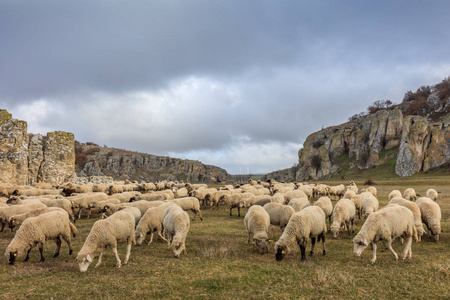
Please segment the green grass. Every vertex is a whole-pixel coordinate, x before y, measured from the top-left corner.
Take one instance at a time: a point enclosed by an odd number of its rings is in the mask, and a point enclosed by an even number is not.
[[[33,250],[29,262],[24,263],[21,257],[15,266],[9,266],[4,258],[0,268],[0,299],[84,299],[88,298],[101,299],[228,299],[232,298],[255,299],[297,299],[301,298],[326,299],[360,298],[381,299],[407,298],[440,299],[450,298],[449,288],[450,270],[450,187],[448,178],[430,179],[422,178],[405,180],[376,181],[381,207],[387,203],[387,194],[394,189],[402,190],[411,186],[422,196],[430,186],[441,192],[438,201],[442,211],[442,234],[440,243],[434,243],[426,236],[421,243],[412,244],[413,258],[409,261],[394,261],[391,253],[385,250],[382,243],[378,250],[376,264],[370,265],[371,251],[367,248],[360,257],[353,257],[352,238],[342,232],[335,241],[327,234],[327,256],[321,256],[321,244],[316,245],[315,256],[307,258],[307,262],[300,262],[298,246],[280,262],[276,261],[272,243],[270,254],[253,253],[247,242],[247,236],[242,217],[238,218],[235,210],[231,218],[226,210],[214,211],[203,209],[204,221],[195,220],[192,224],[186,243],[188,254],[177,259],[167,252],[167,244],[157,238],[153,245],[133,246],[129,264],[116,269],[114,257],[110,250],[106,252],[101,266],[95,270],[91,265],[86,273],[80,273],[75,262],[75,257],[95,220],[82,219],[76,223],[80,235],[73,240],[75,253],[69,258],[67,245],[63,242],[60,257],[53,259],[54,243],[48,240],[45,245],[46,262],[40,264],[38,249]],[[4,250],[14,235],[7,230],[0,234],[0,249]],[[275,242],[279,236],[279,229],[271,226],[269,235]],[[400,254],[403,247],[397,240],[393,247]],[[121,244],[119,255],[123,259],[126,248]],[[357,219],[355,233],[359,230],[363,222]],[[362,181],[356,180],[357,185],[362,189]]]

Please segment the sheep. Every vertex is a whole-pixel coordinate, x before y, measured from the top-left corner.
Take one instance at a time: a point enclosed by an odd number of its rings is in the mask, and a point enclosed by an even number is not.
[[[200,203],[198,199],[194,197],[186,197],[184,198],[175,199],[171,200],[167,200],[166,202],[172,202],[180,206],[184,211],[190,210],[194,213],[192,221],[194,221],[197,215],[199,215],[200,220],[203,220],[202,213],[200,209]]]
[[[122,264],[117,252],[117,242],[125,242],[127,245],[125,258],[123,264],[127,264],[130,254],[132,244],[136,244],[135,239],[135,219],[129,212],[119,211],[105,219],[99,220],[94,223],[81,249],[78,253],[76,259],[80,272],[86,272],[89,266],[97,255],[99,255],[98,261],[94,268],[99,267],[101,263],[103,254],[107,247],[111,247],[116,259],[116,267],[120,268]]]
[[[175,188],[177,187],[173,188],[174,196],[175,198],[179,198],[186,197],[188,196],[188,192],[186,188]]]
[[[355,192],[355,194],[358,194],[358,190],[359,191],[357,186],[356,185],[355,183],[354,185],[350,185],[346,187],[346,190],[350,190]]]
[[[364,219],[365,219],[372,213],[378,210],[379,204],[378,200],[370,193],[370,195],[366,196],[362,199],[362,206],[364,213]]]
[[[263,203],[265,199],[267,204],[269,201],[270,203],[271,196],[266,195],[262,195],[260,196],[254,196],[249,198],[245,198],[240,201],[240,207],[243,208],[243,207],[248,208],[253,205],[257,204],[259,202],[260,204],[262,200]],[[262,204],[261,206],[263,206]]]
[[[150,201],[160,201],[167,200],[169,199],[169,195],[167,194],[156,192],[152,193],[149,193],[140,195],[136,197],[130,199],[131,203],[133,201],[143,200]]]
[[[335,186],[327,187],[326,188],[326,192],[330,198],[330,200],[332,196],[334,196],[338,199],[342,197],[344,195],[345,191],[345,187],[343,184]]]
[[[426,193],[426,197],[430,198],[431,199],[436,202],[437,202],[438,194],[438,192],[436,190],[432,189],[428,189]]]
[[[141,210],[139,208],[131,206],[128,207],[120,208],[119,211],[122,211],[130,213],[135,219],[135,224],[137,225],[139,222],[142,216]]]
[[[283,195],[284,194],[278,193],[277,193],[273,195],[271,199],[271,202],[275,202],[278,203],[283,204],[285,203],[285,199]]]
[[[363,206],[362,202],[365,197],[370,197],[374,195],[370,192],[364,192],[360,194],[353,194],[355,195],[351,198],[349,198],[355,205],[356,211],[358,215],[358,218],[361,219],[363,211]]]
[[[44,208],[33,210],[23,213],[15,215],[12,215],[8,220],[9,227],[12,231],[15,226],[18,226],[22,224],[26,219],[30,217],[34,217],[40,215],[44,213],[55,211],[65,211],[64,209],[57,207],[46,207],[48,208]]]
[[[153,233],[155,230],[160,238],[167,242],[166,238],[162,236],[163,228],[164,215],[167,208],[171,206],[176,204],[172,202],[168,202],[156,207],[150,208],[148,209],[139,222],[136,227],[135,233],[136,239],[136,243],[140,246],[145,239],[148,232],[150,235],[150,240],[147,245],[149,245],[153,242]]]
[[[219,209],[219,203],[221,200],[221,196],[225,194],[230,194],[232,193],[228,190],[219,190],[212,195],[210,205],[212,208],[213,209],[214,209],[214,205],[216,205],[216,209]]]
[[[72,220],[75,221],[75,218],[72,207],[72,203],[70,200],[64,199],[41,199],[40,202],[44,204],[48,207],[58,207],[64,209],[69,215]]]
[[[328,217],[330,225],[331,223],[331,217],[333,210],[332,202],[331,201],[329,197],[321,197],[316,201],[313,203],[315,204],[313,205],[318,206],[324,211],[326,218]]]
[[[419,208],[417,204],[411,201],[398,197],[391,199],[388,204],[397,204],[406,207],[412,211],[414,219],[414,225],[415,225],[418,237],[418,241],[421,241],[421,238],[424,232],[421,216],[421,213]]]
[[[164,203],[163,201],[151,201],[151,202],[143,200],[132,202],[127,203],[115,204],[107,204],[107,203],[102,206],[101,207],[101,212],[108,214],[106,215],[111,215],[120,210],[121,209],[128,207],[134,207],[138,208],[141,212],[141,215],[145,214],[146,210],[152,207],[155,207],[160,205]]]
[[[421,197],[415,201],[420,210],[421,214],[422,221],[427,227],[429,235],[434,241],[439,242],[439,236],[441,232],[441,223],[440,225],[441,217],[441,212],[439,204],[431,199],[427,197]]]
[[[319,184],[313,188],[313,193],[314,197],[326,196],[327,192],[326,193],[327,185],[321,184]]]
[[[268,231],[270,223],[270,218],[269,214],[263,207],[258,205],[255,205],[250,207],[244,219],[244,223],[248,234],[248,244],[252,244],[252,249],[254,252],[255,246],[259,248],[261,252],[265,253],[268,252]]]
[[[308,199],[312,199],[313,195],[313,190],[311,186],[307,185],[299,185],[297,189],[304,192],[307,195]]]
[[[172,205],[165,210],[163,223],[164,231],[167,238],[169,252],[171,249],[176,259],[179,257],[182,251],[187,254],[185,246],[185,241],[190,228],[190,220],[189,216],[180,206],[176,205]]]
[[[396,261],[399,257],[392,247],[392,243],[396,237],[401,237],[406,240],[406,242],[403,253],[403,259],[407,258],[410,259],[412,255],[411,246],[413,237],[418,242],[418,238],[416,228],[414,225],[414,220],[413,213],[408,208],[395,204],[391,204],[369,215],[358,234],[353,239],[355,256],[360,256],[363,250],[371,243],[373,251],[373,256],[371,260],[372,265],[376,260],[377,242],[384,239],[387,248],[391,251]]]
[[[213,194],[218,191],[217,190],[217,189],[212,188],[212,189],[205,188],[201,188],[201,189],[194,190],[191,194],[192,197],[196,197],[198,200],[202,202],[202,204],[207,205],[207,202],[211,199]]]
[[[139,190],[143,193],[148,193],[150,191],[156,191],[156,185],[154,183],[150,182],[149,183],[143,182],[138,186]]]
[[[24,213],[32,210],[45,208],[48,207],[44,204],[39,202],[37,203],[33,203],[21,205],[15,205],[7,207],[0,207],[0,221],[2,225],[2,227],[0,232],[3,232],[5,224],[8,222],[9,218],[13,215]]]
[[[114,185],[110,185],[107,191],[108,194],[111,195],[118,193],[122,193],[123,192],[123,188],[122,186],[117,184],[112,184]]]
[[[279,203],[272,202],[265,204],[263,207],[268,213],[270,217],[270,224],[275,225],[280,227],[281,231],[281,233],[283,232],[285,227],[288,223],[290,218],[295,212],[295,211],[291,206],[287,206]]]
[[[311,248],[309,256],[313,256],[316,239],[322,240],[323,248],[323,255],[326,256],[325,241],[325,235],[327,231],[325,218],[325,214],[321,208],[317,206],[310,206],[292,215],[283,233],[275,245],[276,257],[276,261],[281,261],[290,250],[291,245],[295,242],[299,245],[301,252],[301,261],[306,260],[306,245],[309,238],[311,238]]]
[[[59,254],[61,246],[61,237],[68,244],[70,256],[72,253],[71,234],[75,237],[77,233],[77,228],[70,222],[68,212],[58,211],[53,211],[34,217],[29,218],[24,221],[6,249],[5,253],[10,265],[14,265],[16,258],[21,256],[25,250],[27,253],[25,260],[25,262],[29,260],[29,254],[32,248],[38,244],[41,258],[39,262],[44,262],[43,250],[44,242],[47,240],[55,240],[56,246],[54,257],[55,259]]]
[[[230,216],[232,216],[232,210],[233,208],[237,208],[238,212],[238,217],[240,217],[240,203],[243,198],[248,198],[254,196],[250,193],[240,193],[238,194],[233,194],[229,195],[225,194],[220,197],[221,201],[223,201],[230,211]]]
[[[400,191],[398,190],[393,190],[389,193],[388,198],[389,201],[394,198],[401,198],[403,197]]]
[[[415,201],[417,198],[415,191],[413,188],[407,188],[404,192],[403,194],[403,198],[408,200]]]
[[[342,225],[345,224],[347,228],[349,236],[351,236],[351,232],[355,232],[353,226],[356,210],[355,204],[349,199],[343,198],[337,202],[333,210],[332,217],[333,220],[330,229],[332,233],[333,238],[337,238],[339,232]],[[351,224],[351,230],[349,229]]]
[[[307,197],[302,197],[304,198],[294,198],[289,201],[288,205],[293,207],[296,212],[301,210],[306,207],[310,206],[310,202],[309,202]]]
[[[361,193],[368,192],[373,193],[371,194],[375,197],[377,197],[377,191],[376,187],[371,186],[367,188],[361,190]]]

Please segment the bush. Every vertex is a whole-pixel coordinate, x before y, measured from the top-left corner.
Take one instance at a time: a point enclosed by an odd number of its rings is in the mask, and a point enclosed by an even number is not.
[[[374,181],[371,179],[367,179],[364,183],[364,185],[376,185],[375,181]]]
[[[87,155],[84,153],[76,153],[75,157],[76,165],[83,166],[87,163]]]
[[[85,151],[86,155],[91,155],[96,153],[100,151],[101,150],[97,147],[92,147],[94,148],[89,148],[89,149]]]
[[[441,100],[445,100],[450,97],[450,77],[446,77],[442,82],[435,85],[435,90],[438,91],[439,95],[439,97]]]

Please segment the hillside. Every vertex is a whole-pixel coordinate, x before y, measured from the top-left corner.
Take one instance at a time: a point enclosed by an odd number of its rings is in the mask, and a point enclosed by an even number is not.
[[[265,176],[280,180],[295,180],[299,181],[338,178],[343,178],[347,176],[389,178],[411,176],[418,173],[432,172],[436,174],[442,174],[449,175],[450,149],[450,77],[431,87],[422,85],[416,92],[408,91],[400,104],[392,105],[392,101],[377,101],[368,108],[368,113],[357,114],[351,117],[348,122],[340,125],[325,128],[308,136],[299,152],[299,161],[296,167],[274,172]]]

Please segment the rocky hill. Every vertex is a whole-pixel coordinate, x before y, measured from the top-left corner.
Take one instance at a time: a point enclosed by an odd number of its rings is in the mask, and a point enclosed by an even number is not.
[[[297,167],[278,171],[265,176],[280,180],[295,180],[300,181],[321,179],[343,174],[349,171],[373,169],[388,164],[393,166],[396,174],[400,176],[410,176],[418,172],[422,172],[445,166],[450,163],[450,77],[432,87],[421,87],[414,93],[410,91],[405,94],[405,98],[401,104],[384,107],[369,106],[369,114],[360,114],[353,117],[349,122],[336,126],[329,127],[309,135],[299,151],[299,162]]]
[[[50,132],[45,136],[38,134],[28,134],[26,121],[13,119],[11,114],[4,109],[0,109],[0,183],[7,183],[23,185],[38,182],[46,182],[57,185],[67,181],[73,181],[88,182],[92,176],[104,176],[110,180],[124,180],[122,179],[153,181],[168,179],[207,183],[222,182],[232,178],[225,170],[215,166],[207,165],[197,161],[177,159],[110,148],[100,147],[92,143],[82,144],[76,142],[73,133],[59,131]]]
[[[76,158],[76,171],[79,176],[110,176],[116,179],[123,179],[142,181],[175,180],[187,182],[216,183],[223,182],[231,179],[231,177],[224,169],[210,165],[206,165],[198,161],[189,160],[167,157],[122,150],[113,148],[101,147],[93,143],[81,143],[75,142]]]

